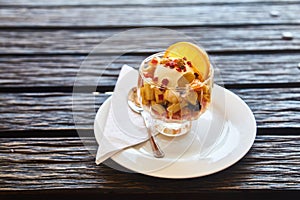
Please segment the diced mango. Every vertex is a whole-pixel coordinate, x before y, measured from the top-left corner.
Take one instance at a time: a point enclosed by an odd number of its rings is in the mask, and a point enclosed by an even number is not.
[[[181,104],[180,103],[176,103],[171,105],[167,108],[167,111],[171,114],[173,114],[181,110]]]
[[[141,87],[140,90],[140,94],[143,106],[144,105],[148,105],[149,101],[147,99],[146,101],[145,94],[145,87]]]
[[[150,101],[155,99],[154,96],[154,90],[152,89],[150,84],[146,83],[144,83],[144,90],[145,88],[144,93],[144,95],[145,99]]]
[[[164,94],[164,99],[171,103],[175,103],[179,102],[180,94],[171,90],[166,90]]]

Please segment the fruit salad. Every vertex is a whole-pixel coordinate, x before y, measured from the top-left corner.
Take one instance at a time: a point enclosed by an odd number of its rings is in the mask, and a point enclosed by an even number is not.
[[[142,104],[144,109],[150,112],[154,118],[170,122],[189,121],[197,119],[208,107],[211,101],[212,75],[211,66],[207,54],[199,47],[191,43],[185,42],[180,42],[170,46],[164,53],[155,54],[145,59],[140,68],[138,86],[138,90],[139,100]]]

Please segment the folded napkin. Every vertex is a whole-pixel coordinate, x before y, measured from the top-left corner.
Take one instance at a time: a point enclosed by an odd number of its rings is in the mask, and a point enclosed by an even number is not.
[[[138,74],[136,70],[129,66],[124,65],[121,70],[120,74],[115,87],[114,93],[111,98],[109,111],[108,112],[107,119],[105,124],[101,124],[95,120],[95,126],[98,126],[101,133],[94,133],[99,135],[98,140],[99,145],[96,157],[96,165],[101,163],[123,149],[127,148],[145,141],[149,138],[144,124],[143,119],[140,115],[132,111],[127,104],[127,95],[129,91],[132,87],[136,86],[137,82],[137,78]]]

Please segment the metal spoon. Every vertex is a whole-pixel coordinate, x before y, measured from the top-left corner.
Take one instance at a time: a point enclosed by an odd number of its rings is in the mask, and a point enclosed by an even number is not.
[[[145,126],[146,126],[150,141],[150,142],[154,156],[154,157],[159,158],[160,158],[164,157],[164,153],[160,148],[156,141],[154,136],[152,135],[151,126],[148,114],[144,111],[139,102],[137,98],[137,89],[138,88],[134,87],[129,91],[128,96],[128,104],[131,109],[135,112],[141,114],[144,120]]]

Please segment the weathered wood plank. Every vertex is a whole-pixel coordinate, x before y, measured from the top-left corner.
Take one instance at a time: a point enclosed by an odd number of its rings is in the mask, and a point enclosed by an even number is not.
[[[111,1],[77,0],[70,2],[55,0],[46,3],[26,0],[17,0],[13,2],[2,0],[0,4],[0,41],[0,87],[2,92],[6,89],[22,87],[22,92],[28,87],[72,87],[81,62],[86,57],[78,55],[56,55],[60,54],[86,54],[97,44],[111,35],[123,30],[123,28],[107,29],[107,27],[182,26],[202,26],[185,29],[176,28],[193,37],[209,50],[221,71],[226,84],[267,84],[298,83],[299,43],[299,2],[292,0],[281,1],[277,0],[246,0],[244,4],[239,0],[228,2],[224,0],[216,0],[212,3],[207,0],[191,0],[189,4],[176,0],[167,2],[160,0]],[[245,158],[225,171],[206,177],[195,179],[178,181],[158,179],[137,174],[129,174],[111,169],[105,165],[95,166],[94,161],[95,152],[97,147],[93,138],[84,138],[88,145],[84,147],[78,137],[42,138],[0,138],[0,194],[7,191],[43,191],[51,189],[74,189],[95,189],[101,192],[143,192],[176,193],[180,187],[185,193],[227,191],[239,192],[244,189],[300,189],[299,158],[300,135],[288,136],[289,127],[299,131],[300,113],[300,88],[261,88],[259,89],[231,89],[246,101],[255,114],[259,129],[264,131],[264,135],[258,135],[252,149]],[[76,131],[72,114],[72,93],[52,93],[38,92],[37,93],[0,93],[0,132],[5,133],[15,132],[26,133],[35,131],[43,137],[48,132],[69,130]],[[144,56],[140,54],[123,56],[107,68],[103,61],[109,61],[112,55],[104,55],[92,60],[84,78],[96,78],[103,72],[102,84],[113,86],[122,64],[138,65]],[[91,130],[96,111],[109,95],[84,93],[77,97],[82,106],[74,112],[80,115],[76,128]],[[161,44],[158,40],[150,49],[141,49],[136,52],[148,53],[156,52]],[[290,31],[294,34],[294,40],[281,40],[281,32]],[[271,16],[269,11],[279,11],[279,17]],[[116,52],[115,46],[110,46],[110,52]],[[263,55],[256,51],[266,51]],[[162,12],[167,8],[168,12]],[[17,56],[13,54],[25,54]]]
[[[33,130],[65,130],[74,129],[74,119],[76,120],[76,129],[93,129],[95,114],[101,104],[107,99],[109,95],[101,94],[77,94],[72,98],[72,94],[64,93],[15,93],[10,94],[2,94],[0,101],[1,105],[0,110],[0,119],[1,117],[0,131]],[[241,97],[249,106],[252,110],[254,114],[259,128],[299,128],[300,120],[300,88],[285,88],[279,89],[270,88],[268,89],[232,89],[232,91]],[[76,103],[72,111],[72,100]]]
[[[114,43],[103,43],[103,41],[116,34],[120,34],[128,29],[117,28],[115,29],[109,29],[97,30],[93,29],[87,30],[31,30],[27,29],[21,30],[0,30],[0,54],[34,54],[53,53],[57,54],[64,53],[74,53],[87,54],[91,52],[96,45],[100,44],[104,46],[102,52],[111,52],[118,53],[121,47],[127,49],[131,47],[132,43],[127,43],[130,41],[139,43],[139,48],[134,49],[134,52],[156,52],[162,49],[166,45],[174,43],[174,39],[165,31],[156,30],[151,33],[140,33],[133,41],[129,38],[120,36],[117,40],[120,45],[114,45]],[[219,52],[253,51],[296,50],[300,50],[300,26],[290,26],[282,25],[277,27],[269,26],[230,27],[226,28],[218,27],[202,27],[172,28],[172,30],[184,34],[203,46],[206,50],[212,53]],[[291,32],[294,36],[293,40],[286,40],[282,39],[282,33]]]
[[[87,57],[83,56],[66,56],[4,56],[0,57],[0,79],[1,87],[6,87],[9,92],[9,87],[22,87],[49,86],[54,87],[73,86],[77,75],[78,75],[77,81],[85,80],[85,85],[94,85],[99,82],[100,86],[114,86],[118,75],[123,64],[127,64],[133,67],[137,68],[142,61],[148,55],[132,55],[122,56],[115,61],[113,55],[101,55],[94,57],[90,57],[86,63],[82,66],[82,62]],[[298,67],[300,53],[256,54],[248,54],[218,55],[214,54],[210,56],[221,73],[221,77],[224,83],[229,85],[240,84],[251,84],[270,83],[274,84],[283,83],[299,82],[298,74],[300,73]]]
[[[172,180],[154,178],[132,173],[127,173],[112,169],[103,164],[97,166],[94,164],[95,154],[87,150],[95,151],[97,147],[93,138],[84,138],[87,142],[85,148],[82,144],[80,138],[20,138],[1,138],[0,157],[0,179],[0,191],[23,190],[97,188],[101,191],[128,192],[155,192],[161,193],[176,192],[179,187],[187,193],[206,191],[222,191],[248,189],[299,189],[300,185],[300,180],[299,173],[300,167],[299,162],[300,156],[298,151],[300,146],[300,140],[299,136],[282,136],[257,136],[254,144],[249,153],[239,162],[230,168],[216,174],[200,178],[176,181]],[[161,187],[161,185],[168,185],[168,187]]]
[[[120,6],[129,5],[166,5],[170,6],[175,5],[200,4],[217,4],[222,3],[226,4],[239,3],[278,3],[278,2],[282,3],[283,1],[275,0],[234,0],[230,1],[224,0],[214,0],[213,2],[210,0],[190,0],[187,2],[183,2],[180,0],[167,0],[169,1],[161,0],[113,0],[109,1],[89,0],[77,0],[69,1],[59,0],[55,0],[44,2],[37,0],[14,0],[13,2],[9,0],[1,0],[0,5],[5,6],[109,6],[116,5]],[[283,0],[288,3],[298,2],[298,0]]]
[[[300,12],[300,6],[292,4],[286,4],[285,2],[276,4],[237,4],[233,6],[229,4],[219,5],[196,5],[173,7],[163,7],[159,6],[155,7],[139,5],[141,6],[111,7],[89,7],[85,8],[77,7],[68,7],[70,8],[59,7],[54,9],[48,8],[22,8],[8,7],[0,9],[0,26],[5,27],[47,27],[51,26],[60,27],[72,27],[77,26],[86,27],[90,26],[95,27],[121,27],[144,26],[193,26],[220,25],[224,26],[233,25],[285,24],[299,24],[300,20],[298,16]],[[269,13],[270,10],[278,10],[281,12],[280,17],[272,17]]]
[[[30,94],[22,93],[17,94],[1,94],[1,101],[3,104],[0,109],[1,123],[0,130],[10,130],[14,131],[21,130],[36,130],[38,129],[51,130],[74,129],[74,121],[72,111],[72,94],[64,93],[34,93]],[[78,96],[76,99],[74,96],[74,101],[78,102],[82,102],[82,109],[76,107],[76,116],[80,116],[77,118],[76,124],[78,128],[93,128],[93,119],[98,108],[109,96],[107,95],[101,95],[85,94]]]

